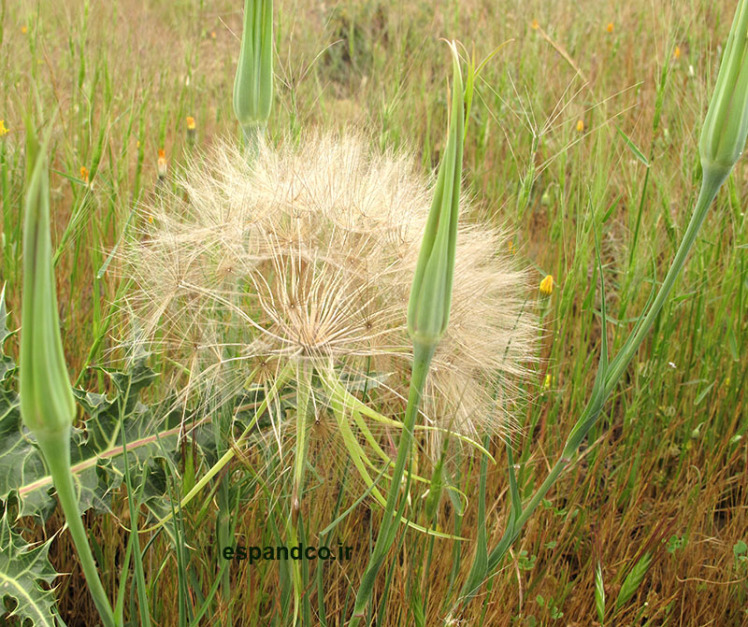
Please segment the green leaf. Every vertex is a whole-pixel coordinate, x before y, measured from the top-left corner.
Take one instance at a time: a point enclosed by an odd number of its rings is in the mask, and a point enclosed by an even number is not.
[[[411,590],[411,600],[410,604],[413,621],[416,627],[425,627],[426,623],[426,620],[424,604],[421,598],[420,592],[415,588]]]
[[[620,609],[627,601],[631,599],[642,582],[651,562],[652,555],[646,552],[645,555],[639,560],[626,577],[616,600],[616,609]]]
[[[605,604],[605,595],[603,577],[600,563],[598,562],[595,572],[595,603],[599,622],[602,626],[604,624]]]
[[[0,383],[4,383],[7,377],[15,371],[15,364],[12,358],[4,354],[3,347],[5,342],[13,333],[8,330],[7,323],[7,311],[5,303],[5,284],[0,293]]]
[[[100,512],[108,512],[111,493],[121,485],[124,471],[119,417],[120,411],[124,410],[130,465],[156,464],[158,457],[176,454],[180,420],[179,412],[156,412],[139,401],[140,394],[156,376],[142,358],[134,362],[128,371],[104,371],[111,379],[116,393],[112,398],[78,389],[74,390],[75,397],[88,416],[82,429],[73,429],[71,445],[71,465],[79,495],[80,514],[92,508]],[[17,394],[3,385],[0,389],[0,499],[6,499],[10,491],[16,491],[19,503],[19,516],[32,515],[45,520],[57,505],[50,492],[52,482],[38,449],[21,420]],[[166,503],[158,503],[160,509]]]
[[[616,124],[616,129],[626,143],[627,146],[637,160],[641,162],[645,167],[649,168],[651,164],[648,161],[640,149],[636,145],[620,127]]]
[[[53,538],[38,546],[34,547],[25,542],[22,536],[11,529],[6,509],[0,521],[0,585],[0,617],[18,618],[21,624],[29,618],[36,627],[52,626],[60,624],[55,608],[55,600],[54,590],[45,590],[40,585],[40,581],[51,585],[58,574],[48,560],[48,551]],[[15,606],[7,603],[8,597],[16,601]]]
[[[736,563],[744,561],[748,558],[748,545],[744,540],[740,540],[734,544],[733,549],[734,558]]]

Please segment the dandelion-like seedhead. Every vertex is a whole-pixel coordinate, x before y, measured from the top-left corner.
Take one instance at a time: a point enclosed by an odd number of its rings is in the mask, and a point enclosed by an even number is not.
[[[408,299],[431,199],[428,185],[407,154],[379,153],[358,135],[315,135],[277,149],[262,144],[251,164],[232,144],[220,143],[209,154],[192,160],[185,169],[180,195],[163,196],[149,209],[140,238],[127,249],[126,265],[137,286],[129,299],[145,340],[191,371],[191,380],[231,396],[250,385],[271,383],[285,363],[323,378],[333,376],[355,395],[367,380],[379,407],[400,413],[407,395],[413,347],[406,328]],[[516,381],[533,357],[534,320],[526,309],[526,275],[516,267],[503,235],[492,227],[464,224],[459,231],[451,315],[448,329],[436,352],[422,409],[424,422],[471,435],[487,430],[504,434],[511,425],[507,410],[517,395]],[[326,401],[320,394],[313,406],[322,407]]]

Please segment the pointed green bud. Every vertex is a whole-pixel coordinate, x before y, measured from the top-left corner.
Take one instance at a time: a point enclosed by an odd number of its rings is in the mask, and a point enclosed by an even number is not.
[[[700,154],[705,178],[709,176],[720,184],[728,175],[744,150],[748,133],[748,1],[740,0],[737,6],[735,16],[723,55],[714,91],[701,134],[700,145]]]
[[[60,332],[50,232],[49,179],[46,155],[46,144],[40,148],[31,125],[27,123],[25,220],[23,238],[23,268],[22,323],[20,343],[19,380],[21,413],[24,424],[38,437],[47,439],[67,432],[74,419],[75,405],[64,357]]]
[[[458,214],[461,184],[464,130],[463,86],[458,53],[454,43],[450,43],[453,60],[453,82],[451,116],[446,147],[439,167],[433,200],[420,250],[408,307],[408,331],[415,344],[427,347],[434,347],[444,334],[449,319],[455,258]]]
[[[273,7],[272,0],[245,0],[244,21],[239,60],[235,80],[233,98],[234,111],[248,140],[254,142],[264,130],[270,115],[273,99]]]

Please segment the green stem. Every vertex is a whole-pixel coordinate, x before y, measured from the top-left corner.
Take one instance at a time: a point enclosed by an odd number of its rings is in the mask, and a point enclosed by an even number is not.
[[[430,364],[435,348],[435,344],[423,344],[416,342],[414,346],[414,359],[410,383],[409,396],[396,460],[384,514],[375,546],[362,578],[356,598],[350,627],[357,627],[366,614],[366,610],[373,594],[375,580],[387,554],[395,539],[399,518],[396,513],[400,488],[406,465],[410,458],[415,422]],[[406,483],[406,494],[410,485]]]
[[[74,542],[89,589],[105,627],[115,627],[114,614],[99,577],[97,568],[78,509],[78,500],[70,467],[70,430],[68,429],[61,433],[48,434],[36,433],[37,440],[46,461],[64,513],[66,521]]]
[[[500,541],[490,553],[484,580],[497,568],[509,548],[517,538],[522,528],[562,473],[570,463],[578,448],[596,422],[607,399],[619,382],[646,335],[653,325],[681,272],[710,206],[725,178],[722,172],[715,173],[705,170],[699,195],[691,218],[679,248],[660,288],[646,316],[640,320],[614,360],[608,365],[603,364],[604,378],[600,387],[597,381],[591,398],[582,414],[572,429],[562,453],[541,485],[528,503],[523,507],[520,515],[508,525]],[[479,586],[471,590],[464,590],[452,612],[456,611],[476,594]]]
[[[264,124],[247,124],[249,125],[242,126],[245,152],[248,163],[252,164],[259,154],[261,142],[264,140],[266,127]]]
[[[175,513],[180,512],[234,457],[237,449],[245,443],[257,423],[279,391],[290,377],[290,367],[286,366],[280,373],[255,413],[253,418],[233,445],[206,473],[181,500]],[[154,527],[140,531],[142,532],[152,531],[159,527],[172,518],[173,513],[169,513]]]
[[[705,170],[699,195],[692,216],[685,233],[683,239],[660,289],[646,317],[642,320],[626,342],[617,356],[611,363],[605,379],[605,398],[611,393],[619,381],[644,338],[654,323],[670,293],[684,265],[711,204],[724,180],[722,175],[712,175]]]

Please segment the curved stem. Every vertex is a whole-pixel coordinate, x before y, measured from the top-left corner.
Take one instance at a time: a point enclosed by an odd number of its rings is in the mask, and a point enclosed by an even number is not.
[[[410,460],[415,423],[425,383],[435,348],[435,344],[423,344],[416,342],[414,346],[414,359],[410,383],[409,396],[396,460],[384,513],[376,543],[360,583],[354,606],[353,616],[349,624],[350,627],[357,627],[364,617],[373,593],[375,580],[387,554],[395,539],[400,516],[395,513],[406,464]],[[410,474],[409,472],[405,492],[407,496]]]
[[[88,587],[105,627],[115,627],[114,614],[100,579],[78,508],[78,501],[70,466],[70,429],[63,432],[47,435],[37,433],[37,439],[50,471],[57,494],[81,564]]]
[[[642,319],[611,364],[606,376],[605,385],[605,393],[606,397],[612,392],[659,314],[685,264],[686,260],[708,211],[724,179],[722,176],[712,176],[705,170],[696,205],[680,246],[651,307],[646,316]]]
[[[578,448],[596,422],[608,397],[616,387],[646,335],[651,328],[670,294],[691,250],[708,211],[725,178],[723,173],[709,171],[705,169],[699,194],[692,216],[678,250],[658,292],[649,310],[636,326],[615,358],[607,365],[602,363],[604,379],[596,382],[591,399],[572,429],[560,457],[530,500],[522,509],[516,520],[510,521],[501,539],[490,553],[485,574],[484,582],[498,566],[506,553],[518,536],[523,526],[572,460]],[[463,590],[453,609],[453,615],[477,593],[480,584],[473,589]]]
[[[155,525],[146,529],[141,529],[140,533],[152,532],[170,520],[176,513],[180,511],[194,498],[199,494],[202,490],[234,457],[238,448],[245,443],[260,418],[268,408],[280,390],[290,377],[290,366],[286,366],[279,374],[266,396],[256,411],[254,416],[232,447],[228,449],[220,459],[209,469],[182,499],[175,510],[168,514]]]

